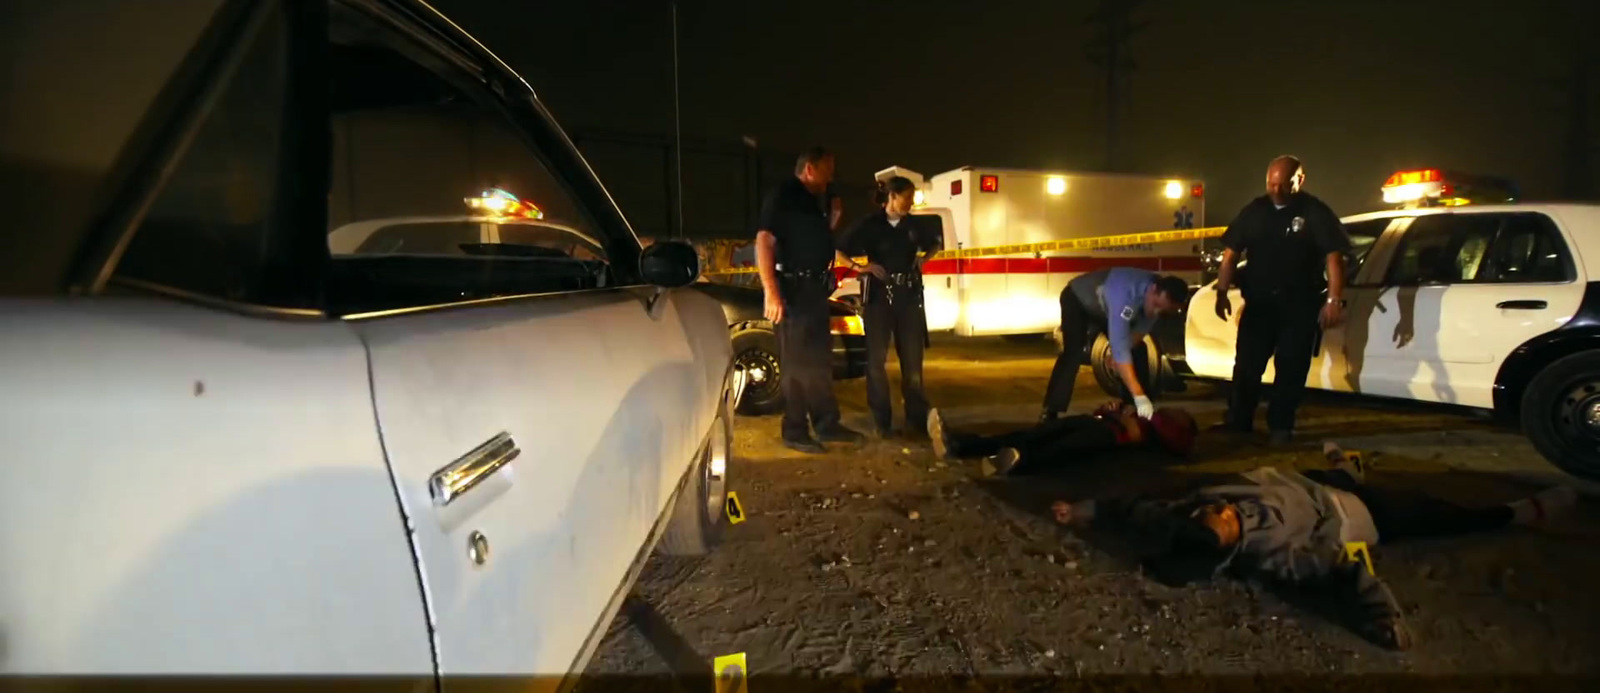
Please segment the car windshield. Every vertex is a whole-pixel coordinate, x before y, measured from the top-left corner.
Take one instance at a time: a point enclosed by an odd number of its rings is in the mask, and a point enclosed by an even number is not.
[[[510,256],[533,256],[595,261],[604,260],[604,250],[595,240],[567,227],[535,221],[517,221],[492,218],[464,218],[399,221],[380,225],[354,224],[337,230],[329,236],[330,251],[336,256],[349,255]]]

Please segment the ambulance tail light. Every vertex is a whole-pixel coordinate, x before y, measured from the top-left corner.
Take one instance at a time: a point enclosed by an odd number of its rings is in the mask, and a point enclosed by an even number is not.
[[[954,197],[962,194],[963,188],[963,182],[960,180],[952,180],[950,183],[950,196]]]
[[[1200,183],[1197,183],[1191,186],[1191,198],[1202,198],[1204,195],[1204,184]]]
[[[998,192],[999,184],[999,180],[997,175],[984,175],[980,177],[980,184],[979,188],[981,192],[989,193]]]

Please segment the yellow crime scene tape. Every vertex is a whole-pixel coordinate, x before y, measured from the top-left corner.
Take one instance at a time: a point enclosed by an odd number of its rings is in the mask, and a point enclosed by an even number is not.
[[[1033,243],[946,250],[935,254],[931,259],[962,259],[997,256],[1033,254],[1059,251],[1100,249],[1220,237],[1227,227],[1208,227],[1206,228],[1144,232]],[[703,272],[707,276],[752,274],[760,271],[755,267],[741,267]],[[854,258],[858,262],[865,262],[866,258]]]

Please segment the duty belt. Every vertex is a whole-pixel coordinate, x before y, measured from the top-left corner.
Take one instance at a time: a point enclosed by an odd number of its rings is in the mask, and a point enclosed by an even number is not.
[[[826,278],[831,278],[834,274],[829,270],[790,270],[779,268],[778,273],[782,278],[794,280],[818,280]]]
[[[868,286],[874,282],[883,284],[883,298],[892,305],[896,303],[896,292],[900,293],[902,298],[912,298],[912,304],[920,306],[921,300],[922,277],[919,272],[888,273],[882,279],[870,274],[862,274],[864,278],[871,281],[862,281],[863,302],[867,299]],[[909,294],[911,290],[916,290],[917,294]]]
[[[908,288],[914,288],[920,285],[921,281],[921,275],[916,272],[905,272],[901,273],[888,273],[885,279],[883,280],[885,284],[891,287]]]

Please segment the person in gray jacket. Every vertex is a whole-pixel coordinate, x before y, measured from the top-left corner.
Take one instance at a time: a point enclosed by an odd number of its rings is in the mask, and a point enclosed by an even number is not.
[[[1332,468],[1300,472],[1263,467],[1244,474],[1238,484],[1204,487],[1179,500],[1121,499],[1054,503],[1053,512],[1058,523],[1075,526],[1108,526],[1134,530],[1156,540],[1162,549],[1145,564],[1152,576],[1167,583],[1181,583],[1227,575],[1311,588],[1329,598],[1357,633],[1378,645],[1393,649],[1408,649],[1412,638],[1397,602],[1385,584],[1348,548],[1357,542],[1370,546],[1415,538],[1457,535],[1505,528],[1512,525],[1536,525],[1576,504],[1575,490],[1557,486],[1516,502],[1486,507],[1465,507],[1419,493],[1365,486],[1366,464],[1329,442],[1324,449]]]

